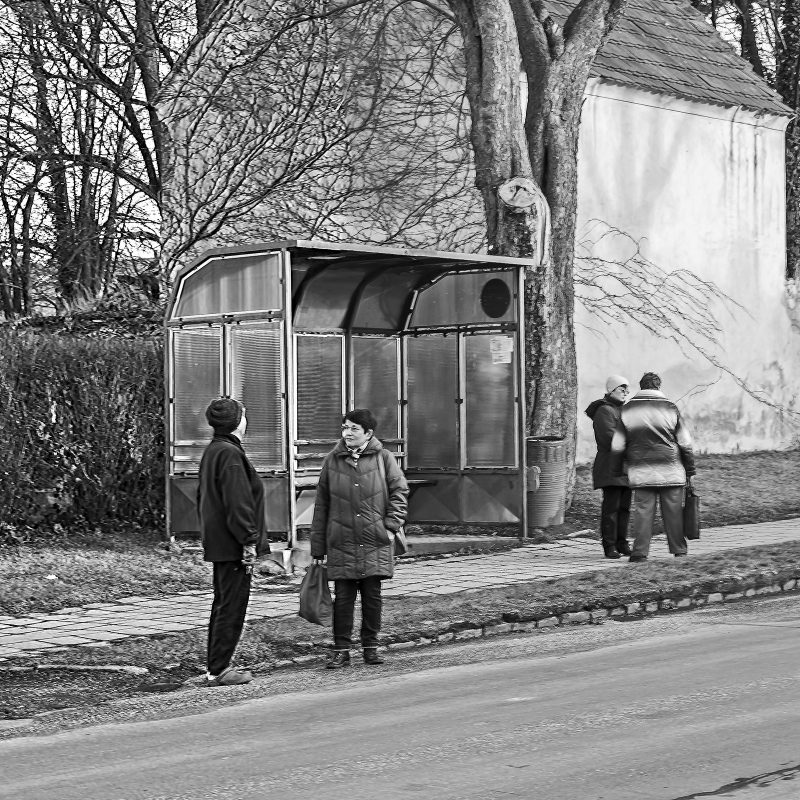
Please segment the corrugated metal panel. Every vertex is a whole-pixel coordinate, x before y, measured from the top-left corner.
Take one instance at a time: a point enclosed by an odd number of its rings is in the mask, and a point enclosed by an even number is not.
[[[375,416],[378,422],[377,436],[388,440],[399,436],[399,340],[394,337],[366,337],[354,336],[352,340],[354,388],[354,407],[369,408]]]
[[[427,335],[407,339],[408,386],[408,466],[420,468],[459,468],[459,438],[457,396],[457,336]]]
[[[303,335],[296,338],[297,364],[297,430],[299,439],[335,439],[339,434],[343,404],[342,360],[342,336],[327,336]]]
[[[205,418],[205,411],[210,401],[220,396],[223,388],[221,381],[222,347],[222,328],[218,326],[204,326],[200,328],[186,328],[173,331],[171,352],[173,388],[172,400],[173,424],[173,469],[177,471],[197,471],[204,447],[213,433]]]
[[[517,421],[515,402],[514,369],[515,365],[514,339],[511,335],[491,334],[465,336],[466,402],[466,430],[465,439],[467,454],[466,465],[475,467],[515,466],[517,462],[515,432]]]
[[[286,451],[282,372],[283,366],[283,352],[281,323],[242,324],[231,326],[232,394],[246,406],[248,423],[244,443],[248,456],[256,469],[284,469],[286,465]]]

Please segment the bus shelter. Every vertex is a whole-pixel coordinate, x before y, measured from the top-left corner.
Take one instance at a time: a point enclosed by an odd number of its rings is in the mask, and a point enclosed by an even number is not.
[[[243,444],[266,489],[266,517],[271,537],[295,545],[298,527],[310,523],[315,489],[323,457],[338,441],[342,413],[353,407],[369,407],[378,419],[377,436],[396,456],[410,483],[409,523],[445,523],[518,524],[521,537],[526,529],[526,495],[523,374],[523,270],[530,262],[520,259],[291,240],[209,251],[176,277],[166,315],[167,524],[170,537],[198,531],[195,496],[200,459],[212,433],[203,414],[210,400],[226,395],[244,402],[249,424]]]

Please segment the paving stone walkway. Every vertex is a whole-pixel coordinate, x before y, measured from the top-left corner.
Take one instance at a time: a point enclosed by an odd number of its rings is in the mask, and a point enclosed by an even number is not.
[[[48,651],[69,646],[96,646],[127,637],[189,630],[206,626],[211,602],[210,591],[199,590],[158,597],[130,597],[117,601],[63,609],[51,614],[33,614],[23,617],[0,615],[0,661],[19,655],[45,655]],[[547,579],[602,569],[632,569],[627,559],[611,560],[602,558],[599,541],[577,537],[550,544],[530,545],[494,554],[452,556],[439,559],[399,562],[394,579],[384,585],[384,597],[440,595],[496,586],[511,585],[533,579]],[[704,530],[700,541],[690,543],[690,557],[742,547],[800,540],[800,518],[783,521],[709,529]],[[297,614],[296,585],[287,585],[285,592],[255,581],[248,611],[249,620],[287,616]],[[667,551],[665,536],[654,537],[650,555],[651,560],[672,558]]]

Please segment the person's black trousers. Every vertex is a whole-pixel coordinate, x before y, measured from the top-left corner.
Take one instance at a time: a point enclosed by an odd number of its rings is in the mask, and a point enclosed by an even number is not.
[[[334,580],[335,595],[333,607],[334,650],[349,650],[351,646],[356,595],[360,592],[362,621],[361,630],[361,648],[374,648],[378,646],[378,635],[380,630],[382,605],[381,588],[381,579],[376,576],[357,580]]]
[[[251,588],[251,576],[240,561],[213,562],[213,576],[214,598],[211,611],[208,633],[207,669],[210,674],[216,676],[229,667],[242,632]]]
[[[601,520],[601,531],[602,545],[605,552],[626,542],[630,513],[632,493],[630,487],[618,486],[602,487]]]

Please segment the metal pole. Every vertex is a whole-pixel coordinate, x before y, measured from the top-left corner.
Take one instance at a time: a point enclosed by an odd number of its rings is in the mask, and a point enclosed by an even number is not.
[[[521,534],[519,538],[523,542],[528,536],[528,509],[527,505],[528,495],[526,436],[526,396],[527,388],[525,377],[525,268],[520,266],[517,270],[518,295],[517,308],[518,321],[517,328],[517,385],[518,407],[518,446],[520,470],[522,481]]]
[[[164,357],[165,391],[164,419],[166,448],[165,449],[165,531],[167,541],[171,543],[174,539],[171,522],[172,503],[171,498],[172,472],[174,446],[172,438],[174,427],[172,423],[173,396],[171,355],[173,334],[171,329],[165,326]]]
[[[291,275],[291,256],[288,250],[282,249],[281,255],[283,294],[284,368],[283,372],[284,390],[283,394],[284,406],[284,431],[286,438],[286,463],[287,469],[289,510],[288,517],[288,538],[287,545],[291,552],[296,546],[297,541],[296,526],[296,484],[294,451],[297,436],[296,401],[295,385],[296,371],[294,344]]]

